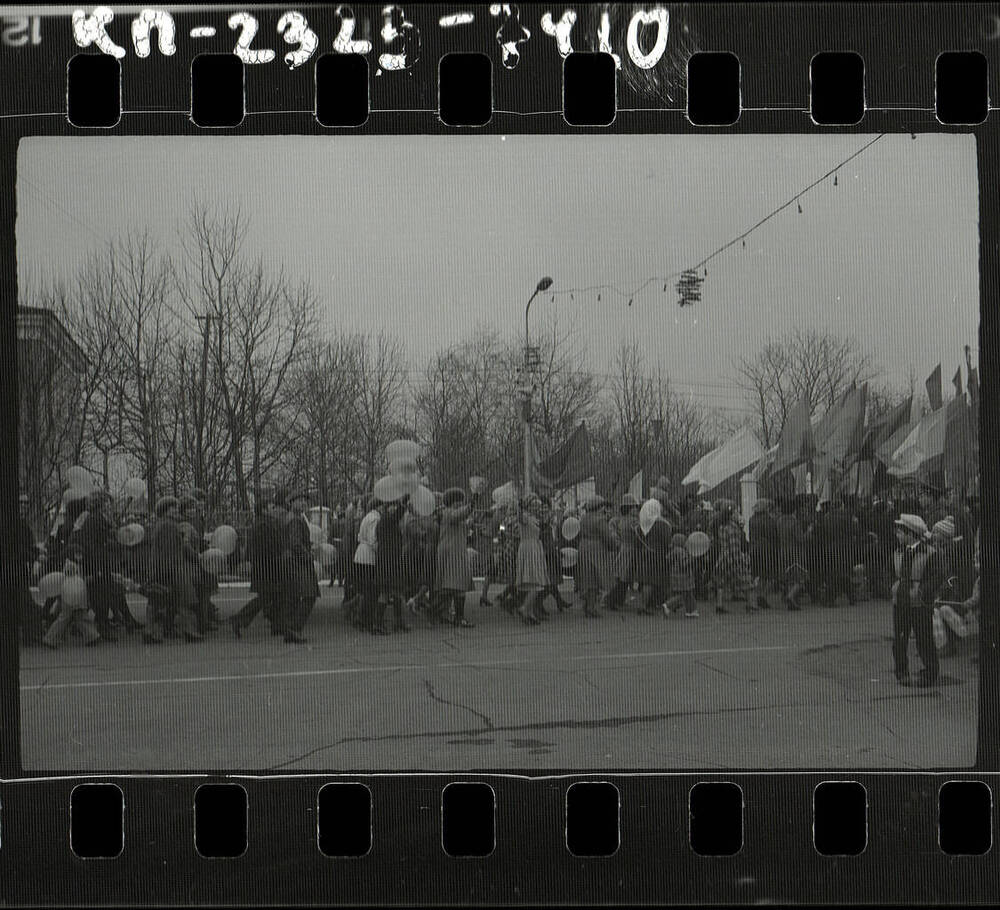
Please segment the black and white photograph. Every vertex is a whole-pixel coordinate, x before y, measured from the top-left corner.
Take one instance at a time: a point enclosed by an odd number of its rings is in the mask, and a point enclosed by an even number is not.
[[[971,766],[975,760],[979,675],[979,180],[973,134],[843,134],[76,137],[23,138],[17,152],[18,596],[22,765],[27,772],[192,771],[429,771],[934,769]]]

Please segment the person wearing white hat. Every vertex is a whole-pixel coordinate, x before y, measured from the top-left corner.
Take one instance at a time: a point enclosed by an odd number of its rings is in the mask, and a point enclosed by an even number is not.
[[[924,687],[936,684],[939,671],[938,653],[933,639],[932,614],[935,599],[944,581],[940,555],[928,542],[929,534],[926,524],[920,516],[903,513],[895,523],[898,547],[894,555],[894,566],[897,579],[893,594],[893,621],[894,629],[893,654],[896,680],[903,686],[915,685]],[[911,682],[908,666],[908,649],[911,630],[914,634],[918,653],[925,668],[916,680]]]

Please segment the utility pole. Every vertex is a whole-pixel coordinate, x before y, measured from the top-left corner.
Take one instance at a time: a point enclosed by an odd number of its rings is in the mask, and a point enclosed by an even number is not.
[[[195,316],[196,321],[204,323],[203,344],[199,395],[198,404],[196,448],[197,452],[195,486],[204,487],[204,461],[203,446],[207,385],[207,370],[212,316],[207,314],[203,316]]]
[[[531,489],[531,475],[532,448],[530,434],[531,404],[534,387],[533,374],[537,372],[539,364],[539,349],[531,347],[529,329],[529,316],[531,304],[538,294],[549,289],[553,283],[551,278],[545,277],[540,280],[528,301],[525,310],[525,341],[522,385],[518,390],[522,397],[523,443],[524,479],[523,496],[527,496]]]

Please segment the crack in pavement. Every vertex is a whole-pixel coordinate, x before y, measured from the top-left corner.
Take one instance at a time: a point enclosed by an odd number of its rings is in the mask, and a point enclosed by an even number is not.
[[[468,706],[455,702],[449,701],[438,696],[434,690],[433,686],[429,680],[424,679],[423,682],[431,699],[440,703],[460,708],[469,712],[483,720],[486,725],[486,730],[491,731],[495,729],[493,722],[487,715],[483,714]]]
[[[329,744],[317,747],[265,770],[273,770],[287,766],[319,752],[345,744],[364,744],[380,742],[428,739],[481,735],[487,731],[495,734],[560,729],[611,729],[678,718],[773,710],[780,708],[813,707],[825,707],[826,703],[793,702],[786,704],[775,704],[706,710],[669,712],[657,714],[616,717],[593,720],[580,720],[570,719],[498,726],[491,726],[485,731],[482,727],[443,731],[425,731],[410,733],[346,737]],[[458,707],[466,707],[444,701],[432,693],[426,680],[432,699]],[[465,708],[478,716],[484,717],[471,709]]]
[[[721,670],[718,668],[704,662],[700,660],[696,660],[695,663],[726,677],[736,681],[742,681],[741,677],[738,677]]]

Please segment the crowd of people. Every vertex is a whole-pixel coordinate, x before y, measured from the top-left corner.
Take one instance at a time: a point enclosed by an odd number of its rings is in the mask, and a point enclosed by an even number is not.
[[[935,609],[948,607],[945,654],[953,645],[961,619],[978,608],[978,500],[923,484],[914,500],[862,499],[848,495],[820,504],[813,495],[757,500],[745,525],[733,501],[671,500],[663,477],[643,503],[628,495],[614,504],[594,495],[570,511],[537,494],[492,497],[454,487],[435,495],[431,507],[419,507],[405,491],[355,502],[330,520],[337,548],[328,583],[343,587],[343,608],[350,623],[371,634],[409,631],[411,621],[471,628],[465,609],[473,583],[473,556],[484,573],[477,604],[484,608],[495,602],[516,620],[532,627],[549,620],[548,598],[560,614],[572,606],[565,592],[568,575],[585,617],[622,612],[634,600],[637,612],[698,618],[701,603],[724,615],[737,604],[749,614],[778,607],[797,612],[807,602],[831,608],[842,598],[853,604],[864,587],[869,597],[893,602],[895,676],[910,685],[906,650],[912,632],[924,669],[913,682],[930,686],[938,677]],[[205,496],[198,490],[157,500],[152,516],[116,513],[109,493],[96,489],[65,503],[51,537],[39,547],[21,515],[19,560],[23,570],[22,631],[25,642],[57,648],[74,629],[88,646],[115,639],[117,630],[139,633],[148,645],[173,636],[196,642],[224,628],[213,599],[220,570],[206,562]],[[261,496],[241,553],[248,559],[251,600],[225,622],[238,639],[260,613],[287,643],[300,643],[320,591],[316,539],[307,516],[311,500],[307,490],[273,491]],[[28,585],[44,570],[61,572],[61,588],[33,600]],[[125,593],[130,589],[146,596],[148,607],[142,624],[131,614]],[[130,521],[146,529],[135,541],[120,533]]]

